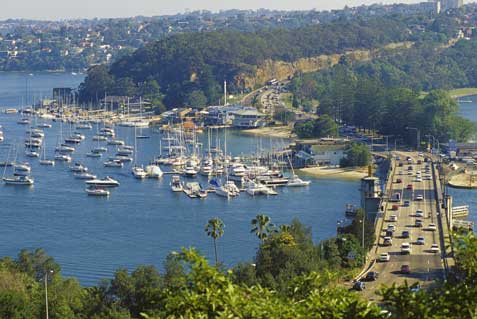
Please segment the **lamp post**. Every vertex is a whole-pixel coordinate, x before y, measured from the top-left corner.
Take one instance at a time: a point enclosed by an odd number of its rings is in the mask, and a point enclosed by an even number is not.
[[[48,287],[47,289],[48,283],[48,274],[53,274],[53,270],[47,270],[44,277],[45,291],[45,307],[46,319],[49,319],[48,299]]]
[[[407,127],[404,129],[409,130],[416,130],[417,142],[417,150],[419,150],[420,142],[420,132],[418,128],[411,127]]]

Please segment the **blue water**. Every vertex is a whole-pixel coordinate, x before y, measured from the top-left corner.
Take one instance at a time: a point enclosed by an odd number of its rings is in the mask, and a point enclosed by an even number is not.
[[[453,196],[454,206],[469,205],[469,215],[468,220],[473,220],[477,225],[477,190],[475,189],[470,190],[464,189],[457,189],[449,188],[449,193]],[[466,97],[461,99],[472,100],[472,103],[459,103],[459,111],[460,115],[472,121],[477,124],[477,95]]]
[[[76,148],[73,158],[85,164],[98,176],[110,175],[119,180],[122,186],[113,190],[109,198],[93,198],[85,194],[83,181],[74,179],[66,164],[57,163],[55,167],[38,166],[37,160],[31,160],[35,186],[28,188],[0,185],[0,235],[0,256],[15,256],[20,249],[42,247],[60,263],[66,276],[77,276],[83,285],[97,284],[100,279],[111,277],[114,271],[120,267],[125,267],[131,270],[141,264],[152,264],[160,267],[167,254],[183,247],[196,247],[209,258],[213,257],[212,240],[204,233],[204,226],[211,217],[219,217],[225,222],[225,234],[219,241],[219,258],[228,266],[253,259],[259,241],[250,232],[250,220],[260,213],[270,215],[274,224],[288,223],[295,217],[312,228],[315,241],[335,235],[336,220],[343,218],[345,203],[359,204],[358,181],[314,179],[310,187],[294,189],[290,188],[279,189],[279,195],[272,197],[252,197],[246,194],[229,201],[212,194],[205,200],[189,199],[183,194],[172,193],[169,188],[170,175],[158,180],[135,180],[130,173],[130,165],[122,169],[103,168],[103,159],[86,159],[85,154],[98,143],[90,141],[94,131],[84,131],[88,138]],[[263,148],[280,148],[287,142],[281,139],[257,138],[243,135],[232,131],[227,136],[228,150],[234,154],[248,154],[254,152],[259,144]],[[14,74],[0,74],[0,105],[14,105],[24,92],[24,75]],[[6,141],[0,145],[0,162],[7,156],[9,145],[22,143],[26,127],[16,124],[19,115],[0,114],[0,123],[3,127]],[[29,80],[32,87],[37,82],[41,90],[47,92],[49,87],[64,86],[78,82],[78,78],[67,74],[43,74],[34,76]],[[138,140],[138,162],[146,163],[159,153],[159,135],[145,128],[141,134],[150,135],[150,139]],[[52,121],[53,128],[45,129],[47,152],[51,158],[59,135],[60,124]],[[134,144],[134,130],[130,128],[117,128],[117,135],[129,144]],[[62,129],[65,135],[71,129],[64,123]],[[4,80],[10,87],[9,91],[2,88]],[[13,85],[18,77],[17,88]]]

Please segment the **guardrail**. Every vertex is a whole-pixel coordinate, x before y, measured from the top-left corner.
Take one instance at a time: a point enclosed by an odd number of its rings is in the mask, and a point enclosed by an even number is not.
[[[446,215],[448,213],[442,214],[442,205],[444,202],[443,195],[441,192],[441,188],[438,171],[434,162],[432,164],[432,169],[434,185],[434,190],[436,194],[436,206],[438,214],[440,244],[442,248],[441,251],[441,257],[443,261],[444,267],[444,277],[446,278],[449,271],[449,264],[447,258],[447,248],[445,244],[444,230],[443,215],[444,215],[446,222],[446,227],[449,235],[450,247],[450,253],[449,255],[453,256],[453,247],[451,231],[450,226],[449,216]]]

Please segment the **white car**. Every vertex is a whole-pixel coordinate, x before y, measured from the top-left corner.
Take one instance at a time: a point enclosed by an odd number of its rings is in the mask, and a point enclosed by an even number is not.
[[[381,253],[379,256],[379,261],[382,262],[389,262],[390,260],[390,255],[387,253]]]
[[[422,210],[421,209],[417,209],[419,210],[416,210],[415,217],[418,217],[423,218],[424,216],[424,214]]]
[[[417,195],[415,198],[416,201],[422,201],[424,199],[423,196],[424,195]]]
[[[401,244],[401,254],[411,254],[411,247],[410,243],[406,242],[405,242]]]
[[[430,223],[427,228],[428,230],[433,231],[437,230],[437,228],[436,224],[432,223]]]
[[[398,173],[398,175],[403,175],[403,171],[401,169]]]
[[[412,176],[413,174],[413,172],[412,171],[408,171],[408,176]]]
[[[422,178],[421,177],[417,177],[415,180],[415,182],[422,182]]]
[[[436,244],[432,244],[430,249],[432,253],[437,253],[441,250],[439,250],[439,246]]]
[[[389,221],[392,222],[397,222],[397,215],[393,215],[395,214],[391,215],[390,216]]]
[[[388,224],[387,229],[389,231],[393,231],[394,233],[395,229],[395,225],[393,224]]]
[[[425,240],[424,237],[421,236],[417,238],[416,243],[418,245],[423,245],[425,244]]]

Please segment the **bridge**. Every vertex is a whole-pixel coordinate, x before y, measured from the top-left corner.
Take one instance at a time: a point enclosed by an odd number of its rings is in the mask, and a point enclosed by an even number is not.
[[[402,284],[406,281],[410,284],[417,283],[423,288],[429,287],[437,280],[445,280],[448,271],[453,264],[450,231],[452,207],[446,208],[449,203],[443,198],[437,164],[430,160],[426,162],[415,153],[400,153],[392,162],[381,206],[384,211],[376,218],[376,241],[374,247],[368,255],[368,263],[356,280],[365,280],[367,272],[372,271],[379,273],[376,281],[367,281],[363,295],[370,300],[376,300],[376,290],[383,285]],[[459,207],[455,210],[455,214],[465,214],[467,207]],[[411,253],[403,253],[401,248],[410,243]],[[394,228],[391,245],[385,238],[391,236],[387,230]],[[395,193],[401,193],[400,202],[396,203]],[[387,262],[382,254],[386,254],[390,257]],[[407,157],[411,158],[408,164]]]

